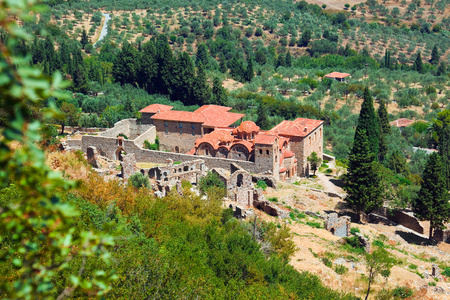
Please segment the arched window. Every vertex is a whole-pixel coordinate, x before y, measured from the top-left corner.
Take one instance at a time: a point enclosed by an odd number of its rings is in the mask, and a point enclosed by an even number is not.
[[[241,187],[243,184],[243,176],[242,174],[238,174],[237,179],[237,187]]]

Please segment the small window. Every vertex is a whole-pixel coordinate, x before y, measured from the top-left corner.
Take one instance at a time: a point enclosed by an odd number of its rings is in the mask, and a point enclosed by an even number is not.
[[[266,150],[266,154],[269,155],[269,150]]]
[[[195,124],[191,124],[192,134],[194,137],[195,133]]]
[[[209,152],[207,148],[205,150],[205,154],[208,155],[209,155]]]
[[[183,129],[182,123],[179,123],[180,136],[182,133],[182,127]]]
[[[263,153],[262,149],[259,149],[259,154],[262,154]]]
[[[166,135],[168,132],[168,122],[166,121],[164,122],[165,130]]]

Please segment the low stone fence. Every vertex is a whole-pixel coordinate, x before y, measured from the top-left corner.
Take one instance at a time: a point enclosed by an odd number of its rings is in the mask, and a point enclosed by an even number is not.
[[[392,212],[389,211],[388,208],[384,207],[375,212],[378,214],[385,217],[390,220],[398,224],[408,228],[421,234],[425,233],[424,232],[424,229],[420,224],[418,220],[411,211],[401,210],[396,210]]]

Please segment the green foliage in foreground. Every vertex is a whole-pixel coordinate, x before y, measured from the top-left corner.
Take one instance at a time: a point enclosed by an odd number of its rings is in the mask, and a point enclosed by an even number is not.
[[[142,172],[137,172],[129,177],[128,181],[129,183],[130,184],[135,187],[138,188],[144,187],[149,188],[150,186],[149,178],[141,173]]]

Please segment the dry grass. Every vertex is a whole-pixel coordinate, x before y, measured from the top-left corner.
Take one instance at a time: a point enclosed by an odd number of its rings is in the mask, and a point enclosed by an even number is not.
[[[62,172],[63,176],[70,179],[79,180],[87,178],[90,171],[90,168],[88,164],[81,154],[73,152],[47,151],[45,154],[46,164],[51,167],[52,170]]]

